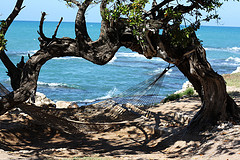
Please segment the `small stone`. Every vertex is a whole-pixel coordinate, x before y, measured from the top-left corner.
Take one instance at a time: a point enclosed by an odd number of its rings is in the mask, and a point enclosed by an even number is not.
[[[32,102],[31,98],[28,100],[29,102],[35,104],[37,106],[43,107],[41,106],[55,105],[55,103],[53,101],[46,97],[47,96],[42,93],[38,92],[36,92],[36,94],[34,98],[35,100],[35,102]]]
[[[69,108],[71,106],[72,102],[61,101],[57,101],[56,104],[56,108]]]
[[[73,102],[73,104],[72,102],[70,106],[67,107],[70,108],[78,108],[80,107],[76,104],[78,103]]]

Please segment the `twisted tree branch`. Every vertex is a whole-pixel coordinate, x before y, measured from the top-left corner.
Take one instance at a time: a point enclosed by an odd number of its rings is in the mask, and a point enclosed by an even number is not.
[[[83,45],[87,44],[85,43],[91,41],[91,39],[89,35],[88,34],[87,30],[85,17],[85,13],[89,5],[91,4],[92,0],[86,0],[83,4],[78,6],[79,7],[75,20],[75,31],[76,37],[79,42],[79,43],[83,43]]]
[[[4,50],[0,50],[0,58],[4,65],[7,69],[8,71],[8,76],[10,77],[11,81],[11,85],[14,90],[18,88],[19,86],[20,80],[20,76],[21,72],[19,68],[14,65],[13,63],[6,54]],[[24,7],[22,7],[23,1],[24,0],[18,0],[13,10],[6,20],[4,21],[5,23],[0,30],[0,33],[4,35],[5,35],[9,27],[12,23],[13,21],[19,13]],[[1,106],[0,108],[1,110]]]
[[[13,21],[19,13],[24,7],[22,7],[23,1],[25,0],[18,0],[16,3],[16,4],[12,12],[11,13],[5,21],[6,24],[3,28],[2,26],[1,33],[5,35],[9,27],[12,23]]]
[[[153,14],[165,5],[171,2],[172,1],[174,0],[165,0],[160,3],[154,6],[151,10],[144,14],[144,18],[145,18]]]
[[[43,40],[48,42],[48,43],[52,40],[50,38],[46,37],[43,31],[43,24],[45,19],[46,13],[44,12],[42,12],[42,14],[39,27],[39,31],[37,31],[40,36],[42,39]]]
[[[82,57],[96,64],[103,65],[110,61],[113,57],[114,55],[120,47],[120,41],[119,36],[121,32],[121,26],[118,26],[118,28],[109,25],[109,22],[102,20],[101,27],[101,32],[98,40],[94,41],[92,41],[88,34],[86,26],[85,15],[86,10],[89,6],[91,4],[92,0],[85,0],[79,7],[78,5],[79,9],[76,17],[75,24],[75,31],[77,44],[78,52],[78,56]],[[102,12],[106,6],[106,1],[102,1],[100,11]]]
[[[63,19],[63,18],[62,16],[56,28],[53,36],[52,37],[53,39],[56,38],[57,32],[60,25]]]

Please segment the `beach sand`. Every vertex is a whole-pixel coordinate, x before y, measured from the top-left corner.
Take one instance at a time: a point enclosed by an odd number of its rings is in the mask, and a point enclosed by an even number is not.
[[[124,127],[115,130],[111,130],[107,132],[101,133],[70,135],[51,128],[33,123],[34,122],[31,117],[16,109],[1,116],[0,117],[0,159],[75,159],[101,159],[105,160],[110,159],[183,159],[214,159],[235,160],[240,159],[240,125],[227,122],[216,126],[210,131],[202,133],[202,136],[184,136],[183,127],[177,126],[166,125],[161,137],[154,138],[152,129],[146,129],[147,134],[152,136],[148,143],[144,145],[145,136],[139,129],[133,126],[131,127]],[[186,97],[173,101],[158,105],[150,110],[154,112],[160,112],[164,114],[170,115],[176,112],[191,117],[197,112],[201,105],[199,97]],[[228,91],[238,104],[240,106],[240,88],[234,87],[227,87]]]

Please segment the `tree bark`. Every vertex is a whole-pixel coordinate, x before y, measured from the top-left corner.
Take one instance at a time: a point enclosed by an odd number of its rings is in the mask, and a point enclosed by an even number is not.
[[[194,131],[206,130],[207,129],[218,122],[237,120],[239,120],[240,116],[240,112],[239,108],[232,98],[228,94],[226,90],[226,85],[223,77],[214,71],[211,66],[208,62],[206,58],[206,54],[205,49],[200,45],[193,54],[183,62],[178,65],[177,66],[182,73],[186,76],[193,85],[196,90],[201,98],[202,104],[200,111],[195,115],[193,119],[188,126],[189,130]]]
[[[3,63],[4,64],[8,71],[8,76],[10,77],[12,88],[15,89],[19,88],[20,83],[21,71],[20,72],[22,65],[21,65],[23,61],[23,59],[22,59],[18,66],[15,66],[6,54],[4,50],[0,50],[0,58]],[[15,18],[16,18],[19,13],[24,7],[22,7],[23,1],[24,0],[18,0],[12,12],[11,13],[4,22],[6,24],[1,27],[3,28],[0,28],[0,33],[4,35],[5,35],[8,29],[12,23]]]

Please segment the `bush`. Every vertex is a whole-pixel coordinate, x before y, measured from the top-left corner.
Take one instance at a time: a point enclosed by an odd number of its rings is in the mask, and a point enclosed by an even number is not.
[[[194,93],[194,89],[192,88],[187,88],[183,93],[183,95],[192,96]]]
[[[194,93],[194,89],[192,88],[187,88],[185,91],[177,94],[172,94],[167,96],[163,101],[163,103],[165,103],[169,101],[173,101],[179,99],[184,96],[192,96]]]

